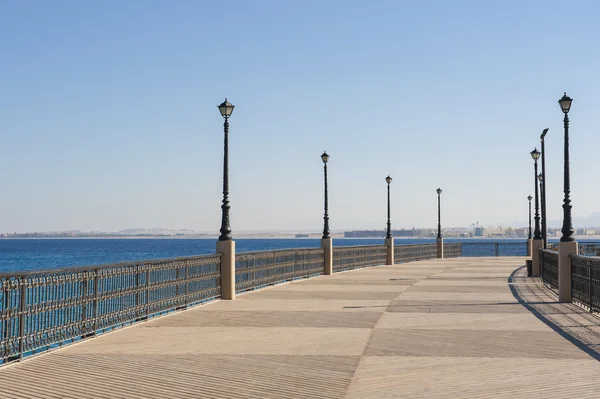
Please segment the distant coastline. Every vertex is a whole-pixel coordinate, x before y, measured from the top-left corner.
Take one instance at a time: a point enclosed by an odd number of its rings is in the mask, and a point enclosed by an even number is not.
[[[217,240],[219,236],[195,235],[176,236],[168,235],[137,235],[129,236],[125,235],[103,236],[49,236],[12,236],[8,237],[0,236],[0,239],[7,240],[33,240],[37,239],[50,240],[61,240],[65,239],[72,240],[83,240],[96,239],[100,240],[121,239],[130,240],[153,239],[178,240]],[[232,239],[296,239],[300,240],[313,239],[320,239],[320,236],[297,237],[293,234],[285,235],[234,235]],[[503,240],[513,240],[517,239],[526,240],[527,236],[506,236],[458,237],[450,236],[444,238],[450,240],[488,240],[492,241]],[[344,237],[342,232],[337,234],[331,234],[332,238],[338,240],[381,240],[381,237]],[[574,235],[575,240],[596,240],[600,241],[600,235]],[[435,237],[428,236],[420,237],[394,237],[395,239],[412,240],[435,239]],[[561,239],[559,237],[549,237],[548,239],[552,241]]]

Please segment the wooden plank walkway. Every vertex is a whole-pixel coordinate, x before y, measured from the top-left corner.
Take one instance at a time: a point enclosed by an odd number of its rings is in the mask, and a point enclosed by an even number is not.
[[[0,369],[0,398],[386,398],[600,398],[600,321],[574,305],[557,304],[556,297],[535,280],[524,277],[524,258],[457,258],[369,268],[280,285],[239,296],[235,301],[219,301],[124,329]]]

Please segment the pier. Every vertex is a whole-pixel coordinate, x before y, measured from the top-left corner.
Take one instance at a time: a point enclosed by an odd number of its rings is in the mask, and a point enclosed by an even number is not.
[[[138,318],[129,323],[122,323],[116,331],[82,339],[22,361],[14,361],[0,368],[0,384],[3,398],[373,398],[523,397],[538,398],[597,398],[600,393],[600,320],[581,303],[560,303],[547,278],[526,277],[526,257],[461,257],[458,247],[446,249],[454,258],[436,258],[435,244],[395,247],[396,265],[385,265],[386,246],[334,248],[333,275],[325,275],[314,264],[323,265],[322,249],[282,251],[237,255],[237,296],[235,300],[211,300],[186,310],[182,299],[201,291],[208,296],[219,291],[204,285],[200,291],[188,289],[210,279],[212,260],[192,259],[151,266],[165,277],[169,266],[193,282],[184,284],[160,282],[155,287],[172,287],[171,313],[144,318],[135,309],[161,309],[151,302],[167,303],[165,292],[160,299],[133,286],[107,296],[111,301],[126,302],[123,298],[139,298],[129,304],[135,311],[116,310]],[[140,264],[132,276],[143,275],[147,266]],[[101,308],[90,299],[88,310],[99,312]],[[109,311],[103,320],[117,320]],[[278,278],[286,283],[272,285]],[[154,287],[152,279],[143,283]],[[147,296],[151,303],[139,302]]]

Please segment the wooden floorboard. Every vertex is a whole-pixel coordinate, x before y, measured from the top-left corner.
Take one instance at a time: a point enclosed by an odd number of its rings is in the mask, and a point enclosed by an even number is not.
[[[444,259],[361,269],[284,284],[240,295],[235,301],[219,301],[162,317],[17,363],[0,369],[0,398],[386,398],[600,398],[600,320],[574,305],[558,303],[556,297],[535,279],[524,277],[524,257]]]

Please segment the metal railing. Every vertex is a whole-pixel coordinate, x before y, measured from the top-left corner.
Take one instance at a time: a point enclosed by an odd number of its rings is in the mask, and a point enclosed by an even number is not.
[[[539,263],[540,269],[540,276],[544,284],[550,289],[558,293],[558,252],[556,251],[546,250],[540,249]]]
[[[579,242],[578,245],[578,255],[583,256],[600,256],[600,242]],[[558,250],[559,242],[553,242],[548,244],[548,249],[556,251]]]
[[[394,262],[395,264],[415,261],[433,259],[437,258],[437,246],[436,242],[431,244],[400,245],[395,245],[394,250]]]
[[[460,243],[444,243],[443,246],[443,254],[444,258],[453,258],[460,257],[462,254],[462,244]]]
[[[235,288],[237,292],[245,291],[283,282],[323,274],[324,270],[324,252],[322,248],[315,249],[301,249],[266,251],[242,253],[236,255],[235,260],[236,275],[235,278]]]
[[[115,264],[44,271],[0,274],[0,365],[27,356],[174,310],[219,297],[221,293],[221,254],[203,256],[127,262]],[[244,291],[278,283],[323,274],[324,266],[324,252],[322,248],[241,253],[236,255],[236,291]],[[387,260],[387,245],[382,245],[333,247],[333,272],[385,264]],[[508,255],[527,251],[525,243],[449,243],[445,246],[445,257],[470,256],[490,256],[490,251],[496,255]],[[408,262],[437,258],[437,243],[409,245],[395,245],[394,264]],[[550,251],[543,251],[543,278],[549,285],[557,286],[557,254]],[[592,285],[585,300],[597,307],[596,296],[600,294],[600,288]],[[591,274],[593,284],[599,282],[594,263]],[[573,281],[579,281],[580,276],[589,276],[583,272],[577,272]]]
[[[0,274],[0,364],[12,361],[71,342],[163,313],[220,296],[220,254],[204,256],[130,262],[108,265],[52,270],[40,272],[6,273]]]
[[[573,302],[577,302],[586,307],[592,312],[596,309],[600,309],[600,258],[594,257],[587,257],[576,255],[570,255],[571,265],[571,292]]]
[[[385,265],[387,261],[387,245],[368,245],[366,246],[349,246],[333,247],[333,265],[332,267],[334,272],[359,268],[370,266]]]
[[[461,256],[468,257],[506,256],[527,256],[527,241],[522,242],[468,242],[462,243],[462,252]]]
[[[578,255],[583,256],[600,256],[600,242],[580,242],[582,243],[578,243]]]

